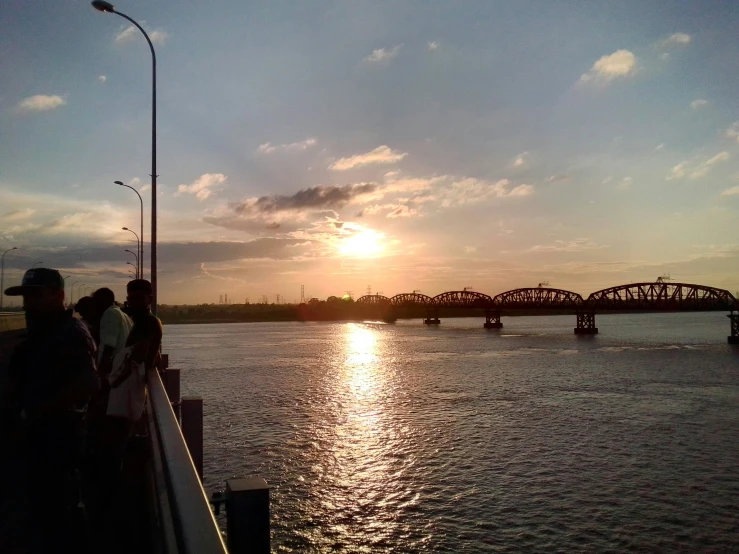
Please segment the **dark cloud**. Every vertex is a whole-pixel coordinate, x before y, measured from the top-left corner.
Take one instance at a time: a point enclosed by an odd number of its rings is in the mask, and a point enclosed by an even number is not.
[[[270,195],[244,201],[233,206],[233,210],[238,214],[255,213],[273,213],[283,211],[297,211],[332,208],[340,208],[360,196],[378,191],[379,185],[372,183],[364,183],[362,184],[350,184],[341,186],[325,185],[320,185],[303,189],[292,195]]]
[[[181,264],[220,262],[244,259],[289,259],[299,254],[295,248],[287,248],[304,244],[303,240],[288,238],[260,238],[249,241],[239,242],[202,242],[160,243],[158,247],[158,262],[163,265],[183,265]],[[119,264],[124,267],[126,262],[134,259],[124,251],[125,245],[105,245],[86,248],[82,247],[59,249],[26,249],[23,255],[5,257],[5,264],[8,269],[26,269],[40,259],[45,267],[56,267],[69,269],[89,267],[93,264]],[[145,245],[144,264],[148,268],[150,261],[149,244]]]

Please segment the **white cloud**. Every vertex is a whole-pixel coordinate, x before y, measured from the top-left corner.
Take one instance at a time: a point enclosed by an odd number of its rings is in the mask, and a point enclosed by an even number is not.
[[[429,41],[427,44],[428,50],[430,51],[434,51],[438,49],[440,45],[438,41]]]
[[[665,52],[665,53],[660,54],[660,56],[659,56],[661,60],[666,61],[670,58],[670,54]]]
[[[276,145],[269,142],[262,144],[256,149],[255,153],[264,155],[271,154],[278,151],[302,151],[317,144],[317,139],[313,138],[308,138],[299,142],[280,144]]]
[[[187,194],[194,194],[198,200],[206,200],[212,193],[211,187],[225,182],[227,178],[224,174],[219,173],[215,174],[203,174],[190,185],[179,184],[176,195]]]
[[[169,37],[168,33],[162,30],[155,30],[149,33],[149,37],[153,44],[163,45]]]
[[[678,32],[671,35],[667,38],[662,41],[662,46],[667,48],[677,46],[685,45],[691,43],[692,37],[685,33]]]
[[[14,222],[29,218],[36,213],[36,210],[28,208],[24,208],[9,212],[3,215],[0,219],[5,222]]]
[[[29,111],[44,111],[51,110],[66,104],[66,100],[62,97],[57,95],[33,95],[22,100],[18,105],[22,110]]]
[[[690,107],[693,109],[698,109],[707,105],[708,101],[704,99],[696,99],[690,103]]]
[[[739,142],[739,121],[735,121],[725,132],[726,137]]]
[[[621,49],[609,55],[605,55],[596,61],[588,72],[581,76],[579,82],[583,84],[591,83],[598,84],[605,84],[619,77],[626,77],[634,74],[636,70],[637,60],[634,54],[630,50]]]
[[[629,176],[627,176],[622,179],[617,187],[621,190],[625,190],[629,188],[633,182],[633,178]]]
[[[384,145],[382,145],[369,152],[339,159],[332,163],[328,168],[337,171],[343,171],[371,164],[388,164],[398,162],[405,158],[409,154],[395,151]]]
[[[138,29],[132,25],[130,25],[116,35],[115,42],[120,43],[128,42],[139,33]],[[152,43],[158,45],[163,45],[169,36],[166,32],[160,29],[158,29],[151,31],[146,31]]]
[[[655,151],[662,151],[664,149],[665,145],[664,143],[661,143],[655,147]]]
[[[534,192],[534,188],[531,185],[523,184],[513,187],[511,182],[507,179],[502,179],[495,182],[487,181],[474,178],[465,178],[460,180],[453,182],[450,188],[438,191],[442,198],[441,206],[446,207],[483,201],[488,198],[494,197],[498,198],[531,196]]]
[[[670,180],[678,180],[687,176],[691,179],[697,179],[702,177],[709,173],[714,166],[719,163],[728,160],[730,156],[729,152],[723,151],[708,159],[695,165],[687,161],[683,161],[671,168],[670,172],[665,179]]]
[[[463,250],[464,250],[465,253],[472,253],[476,252],[477,248],[474,246],[464,246]]]
[[[370,62],[380,62],[385,60],[389,60],[395,58],[399,53],[403,46],[403,43],[397,45],[390,49],[382,48],[374,50],[371,54],[364,58],[365,61]]]
[[[597,243],[591,239],[587,238],[578,238],[570,241],[555,240],[554,243],[547,245],[536,245],[527,250],[529,252],[578,252],[588,250],[609,248],[609,245],[602,245]]]
[[[101,84],[103,84],[107,81],[107,77],[105,75],[102,75],[98,76],[98,79]]]
[[[739,186],[735,186],[725,190],[721,193],[721,196],[730,196],[739,195]]]
[[[519,168],[524,166],[526,162],[526,158],[529,156],[529,152],[524,152],[516,156],[512,162],[513,167]]]

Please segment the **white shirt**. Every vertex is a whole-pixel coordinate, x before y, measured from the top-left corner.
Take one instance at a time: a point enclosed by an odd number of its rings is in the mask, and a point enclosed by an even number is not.
[[[102,360],[103,352],[106,346],[114,348],[113,356],[115,356],[125,348],[127,339],[133,325],[131,318],[121,311],[118,306],[114,305],[105,310],[101,319],[100,328],[100,341],[97,360],[98,366]]]

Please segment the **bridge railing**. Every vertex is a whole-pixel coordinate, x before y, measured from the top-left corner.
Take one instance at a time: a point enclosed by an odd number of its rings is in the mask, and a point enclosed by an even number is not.
[[[0,312],[0,332],[13,331],[25,328],[26,324],[25,319],[25,314],[22,312]]]
[[[150,371],[148,378],[149,401],[147,409],[150,439],[153,489],[159,540],[162,552],[190,554],[227,554],[226,548],[183,435],[158,371]]]

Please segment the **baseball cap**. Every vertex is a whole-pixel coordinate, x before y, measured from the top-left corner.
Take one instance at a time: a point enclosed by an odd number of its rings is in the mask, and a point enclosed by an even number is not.
[[[42,288],[48,288],[54,290],[62,290],[64,287],[64,282],[60,273],[56,270],[48,268],[34,268],[25,272],[20,286],[9,287],[5,291],[5,295],[10,296],[20,296],[32,290]]]

